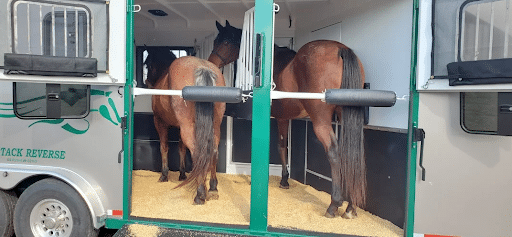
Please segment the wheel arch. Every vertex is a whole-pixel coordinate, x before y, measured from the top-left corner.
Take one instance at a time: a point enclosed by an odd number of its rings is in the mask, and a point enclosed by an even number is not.
[[[56,167],[32,167],[34,168],[24,167],[23,169],[17,168],[10,168],[0,167],[0,189],[9,190],[15,190],[18,196],[28,187],[38,181],[47,178],[55,178],[67,184],[79,193],[85,202],[91,214],[93,225],[97,229],[105,225],[105,221],[107,214],[104,203],[106,200],[106,196],[104,196],[102,188],[97,185],[93,185],[80,175],[68,169]]]

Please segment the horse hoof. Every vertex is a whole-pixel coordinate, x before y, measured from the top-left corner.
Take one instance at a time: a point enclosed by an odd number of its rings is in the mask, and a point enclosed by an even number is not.
[[[167,182],[168,181],[168,177],[166,176],[162,176],[164,175],[160,176],[159,180],[157,181],[160,182]]]
[[[179,181],[183,181],[187,179],[187,178],[185,174],[180,174],[179,179]]]
[[[207,196],[207,200],[218,200],[219,198],[219,196],[218,191],[209,191]]]
[[[195,198],[194,199],[194,203],[192,204],[197,205],[203,205],[205,204],[205,200],[197,197]]]
[[[342,216],[342,218],[347,219],[353,219],[357,218],[357,214],[355,212],[349,211],[351,212],[345,212]]]
[[[328,218],[333,218],[337,216],[330,213],[328,211],[323,215]]]
[[[280,184],[280,188],[285,189],[289,189],[289,184],[287,180],[281,180]]]

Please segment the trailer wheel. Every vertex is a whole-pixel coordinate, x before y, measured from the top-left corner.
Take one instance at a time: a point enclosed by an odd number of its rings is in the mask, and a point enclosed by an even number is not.
[[[0,236],[11,236],[14,234],[13,217],[15,205],[18,199],[15,193],[11,191],[5,191],[1,190],[0,193]]]
[[[27,188],[20,196],[14,212],[14,228],[17,237],[94,237],[98,235],[98,231],[94,228],[89,210],[85,202],[77,191],[62,181],[52,178],[48,178],[39,181]]]

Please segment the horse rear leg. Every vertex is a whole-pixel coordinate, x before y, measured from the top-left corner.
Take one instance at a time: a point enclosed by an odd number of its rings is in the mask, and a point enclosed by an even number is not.
[[[168,162],[168,128],[159,118],[155,116],[154,119],[155,127],[159,135],[160,143],[160,147],[162,163],[161,175],[158,181],[159,182],[164,182],[168,181],[168,175],[169,171]]]
[[[179,148],[180,164],[179,173],[180,171],[179,180],[180,181],[182,181],[186,179],[187,178],[186,173],[186,149],[187,149],[182,140],[180,138],[179,143]]]
[[[218,150],[215,150],[214,152],[213,159],[212,163],[210,167],[210,173],[209,190],[207,196],[207,200],[218,200],[219,196],[217,187],[218,183],[218,181],[216,175],[216,166],[218,159]]]
[[[287,168],[288,148],[288,134],[289,120],[277,119],[278,132],[279,140],[279,153],[282,164],[282,177],[280,183],[280,188],[287,189],[289,188],[288,177],[289,179],[289,173]]]
[[[330,116],[329,119],[323,120],[319,120],[313,119],[313,128],[316,135],[319,140],[323,145],[327,155],[327,158],[330,164],[331,168],[332,183],[331,202],[325,214],[326,217],[331,218],[335,217],[338,212],[338,208],[343,204],[343,201],[341,185],[341,157],[339,153],[338,143],[330,122]]]

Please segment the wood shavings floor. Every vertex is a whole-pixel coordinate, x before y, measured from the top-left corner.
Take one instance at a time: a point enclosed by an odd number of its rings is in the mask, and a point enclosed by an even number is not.
[[[132,216],[141,217],[213,223],[243,225],[249,225],[250,211],[250,176],[244,175],[233,175],[218,173],[219,200],[208,200],[205,205],[192,205],[195,193],[186,188],[174,189],[180,182],[178,178],[178,172],[169,172],[169,182],[157,182],[160,175],[158,172],[135,170],[132,177]],[[271,176],[269,181],[268,216],[268,223],[271,227],[331,233],[366,236],[381,236],[386,237],[403,236],[403,230],[390,222],[361,209],[357,210],[358,218],[349,220],[338,217],[330,219],[323,216],[330,202],[330,194],[316,190],[310,186],[302,184],[294,180],[290,180],[290,189],[283,189],[279,188],[280,177]],[[343,211],[346,207],[346,203],[339,209]]]

